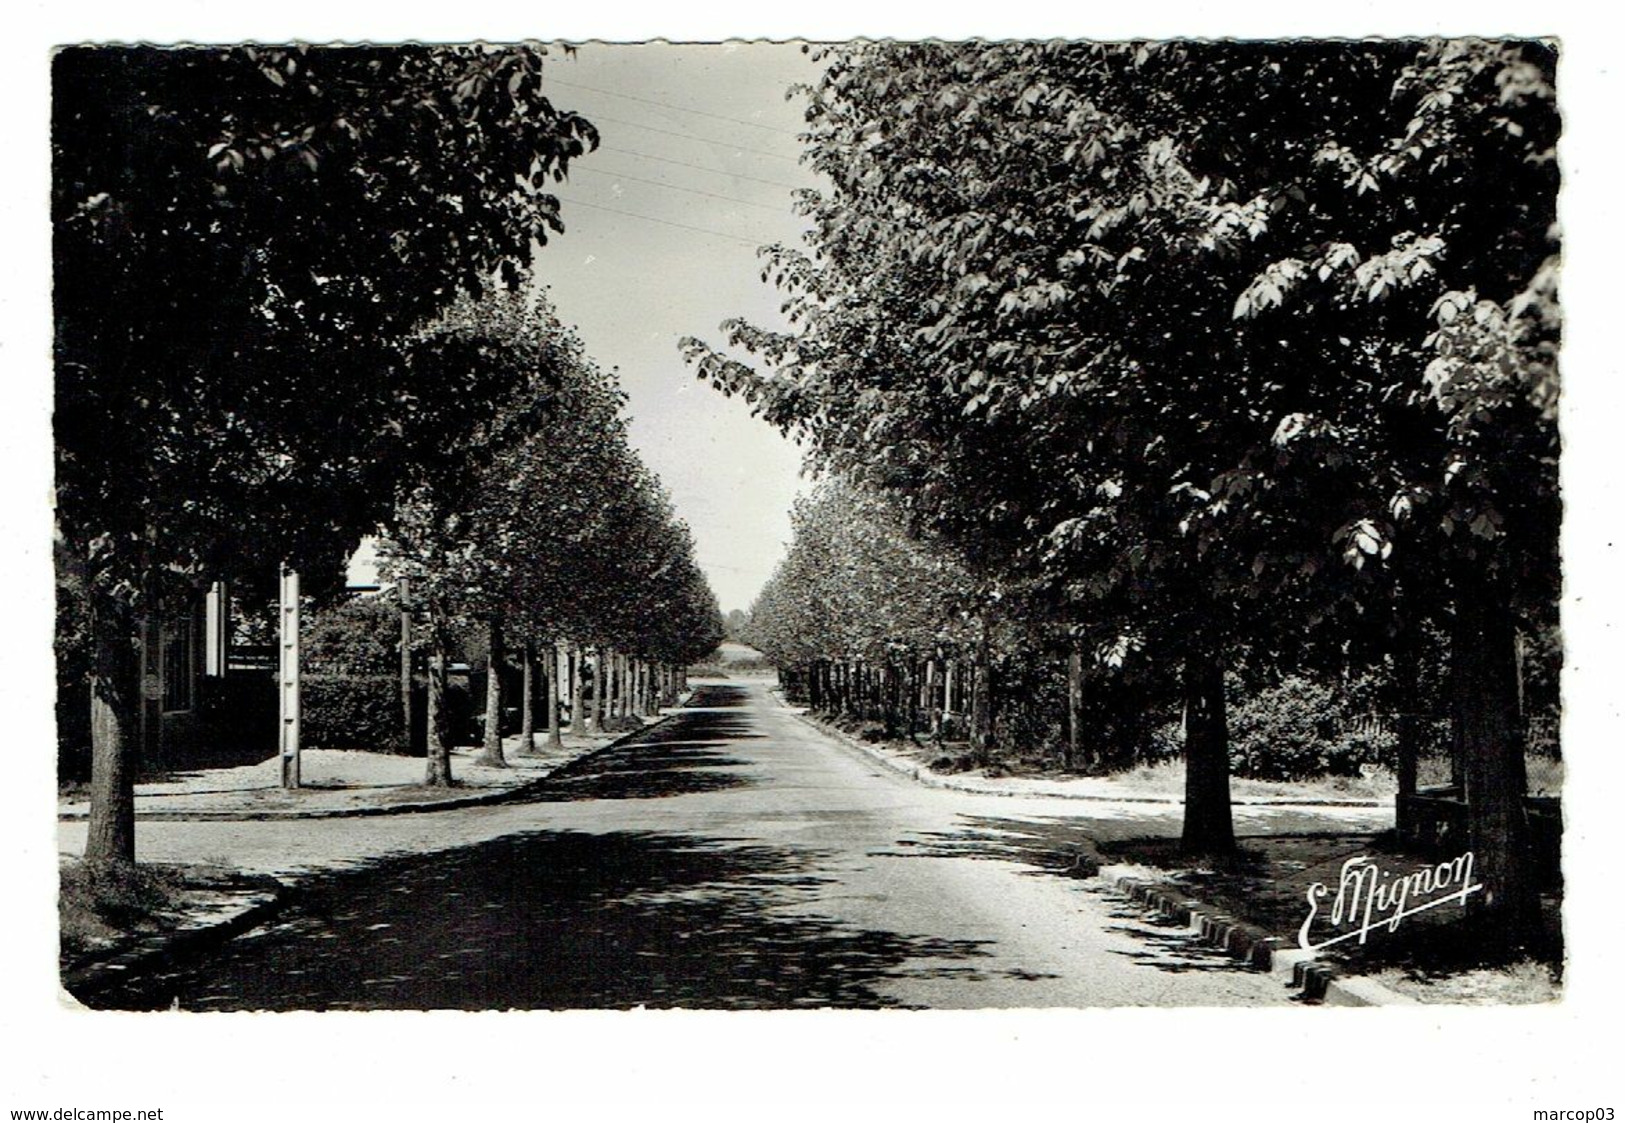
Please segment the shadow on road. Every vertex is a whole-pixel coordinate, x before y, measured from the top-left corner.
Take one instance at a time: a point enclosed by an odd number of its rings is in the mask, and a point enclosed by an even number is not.
[[[933,832],[917,838],[899,840],[899,850],[886,852],[896,856],[947,858],[967,858],[1004,861],[1027,867],[1024,873],[1080,877],[1092,876],[1095,868],[1079,859],[1080,854],[1087,853],[1088,842],[1077,829],[1063,824],[977,816],[963,817],[964,829],[948,832]]]
[[[1052,822],[1037,822],[989,817],[966,817],[964,829],[902,840],[891,854],[922,857],[997,860],[1023,866],[1026,874],[1091,879],[1096,872],[1090,840],[1075,826]],[[1186,926],[1158,914],[1156,910],[1137,904],[1113,888],[1097,882],[1086,886],[1086,891],[1103,899],[1111,918],[1126,922],[1109,926],[1107,930],[1129,936],[1143,946],[1132,950],[1112,949],[1112,953],[1132,959],[1140,965],[1171,973],[1207,971],[1246,972],[1253,968],[1222,951],[1205,945]]]
[[[743,773],[748,764],[725,751],[731,742],[760,737],[746,721],[725,712],[686,712],[628,743],[578,760],[556,771],[530,798],[536,802],[663,798],[750,786],[751,782]]]
[[[888,979],[976,972],[966,963],[986,954],[981,944],[856,928],[794,910],[826,881],[807,873],[810,857],[804,852],[646,832],[611,833],[543,832],[513,836],[442,854],[393,859],[371,868],[312,881],[283,922],[235,941],[206,959],[136,981],[123,992],[98,997],[98,1006],[129,1009],[241,1010],[590,1008],[669,1007],[700,1008],[880,1007],[892,1004],[876,989]]]

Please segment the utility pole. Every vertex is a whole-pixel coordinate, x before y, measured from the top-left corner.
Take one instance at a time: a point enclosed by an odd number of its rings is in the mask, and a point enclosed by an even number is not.
[[[279,699],[279,740],[282,787],[290,789],[300,788],[300,626],[299,577],[297,571],[283,566],[281,573],[279,603],[279,658],[278,677]]]

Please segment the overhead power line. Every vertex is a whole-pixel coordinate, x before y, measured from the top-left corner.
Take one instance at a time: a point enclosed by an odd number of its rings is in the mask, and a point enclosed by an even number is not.
[[[715,168],[651,154],[620,146],[611,147],[603,146],[598,151],[611,154],[618,153],[723,176],[795,190],[806,188],[808,184],[797,184]]]
[[[548,83],[625,99],[655,106],[674,111],[691,114],[716,120],[749,126],[791,136],[797,135],[796,131],[762,123],[678,105],[670,102],[631,94],[548,77]]]
[[[706,561],[705,559],[696,559],[699,565],[705,568],[715,568],[755,576],[770,576],[772,571],[768,569],[742,567]]]
[[[576,170],[584,170],[618,179],[655,186],[768,210],[781,214],[787,213],[788,208],[782,204],[768,204],[741,199],[728,195],[678,185],[672,183],[648,179],[622,173],[581,165]]]
[[[561,203],[570,206],[580,206],[649,222],[692,231],[737,242],[754,247],[768,244],[767,240],[757,240],[717,230],[686,224],[629,211],[625,211],[581,200],[560,196]]]
[[[737,144],[725,140],[672,130],[663,129],[637,122],[628,121],[599,114],[595,116],[595,122],[602,121],[623,125],[669,136],[729,147],[739,151],[747,152],[796,164],[799,158]]]

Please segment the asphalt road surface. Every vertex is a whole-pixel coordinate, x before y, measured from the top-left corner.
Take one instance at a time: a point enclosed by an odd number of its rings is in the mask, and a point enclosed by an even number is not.
[[[312,879],[280,921],[97,1002],[126,1008],[239,1009],[995,1007],[1280,1005],[1291,998],[1279,982],[1200,947],[1068,866],[1067,839],[1177,831],[1178,809],[970,795],[921,787],[780,709],[762,684],[743,682],[701,687],[691,707],[631,743],[571,766],[541,798],[519,804],[402,817],[413,832],[447,832],[444,849],[405,853]]]

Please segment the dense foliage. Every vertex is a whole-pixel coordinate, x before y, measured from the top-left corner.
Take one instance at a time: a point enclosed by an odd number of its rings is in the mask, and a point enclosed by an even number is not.
[[[812,461],[896,498],[916,529],[949,543],[981,583],[1034,590],[1093,657],[1132,650],[1180,669],[1187,757],[1186,847],[1199,851],[1231,847],[1225,671],[1244,648],[1252,659],[1325,647],[1402,652],[1430,620],[1451,632],[1453,713],[1488,905],[1522,929],[1534,900],[1523,865],[1522,756],[1514,662],[1515,633],[1551,620],[1557,564],[1555,53],[1545,43],[1473,41],[1101,45],[1097,43],[865,44],[830,49],[807,110],[806,158],[834,187],[801,197],[813,229],[807,248],[771,247],[763,275],[784,290],[789,332],[726,324],[728,342],[766,370],[692,339],[684,345],[701,376],[807,443]]]
[[[562,641],[608,649],[652,664],[681,665],[714,649],[722,636],[721,612],[693,557],[693,543],[655,477],[640,462],[629,443],[618,384],[586,357],[579,343],[540,296],[487,294],[483,299],[464,299],[424,336],[426,345],[465,361],[512,368],[522,389],[463,444],[457,470],[421,483],[392,512],[383,549],[388,574],[409,581],[412,599],[427,619],[432,699],[442,692],[446,648],[454,625],[482,627],[495,674],[487,674],[486,763],[503,764],[500,730],[502,666],[507,639],[550,651]],[[447,729],[431,720],[429,782],[450,782]]]
[[[412,483],[445,468],[445,457],[511,388],[500,366],[444,363],[408,342],[460,287],[480,287],[494,272],[515,283],[535,246],[563,226],[546,182],[597,141],[592,126],[542,95],[543,48],[423,46],[379,48],[67,48],[53,56],[53,220],[58,524],[89,603],[92,657],[93,788],[89,859],[129,861],[133,856],[133,734],[138,692],[128,638],[177,579],[272,578],[279,560],[316,575],[333,571]]]

